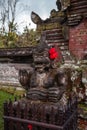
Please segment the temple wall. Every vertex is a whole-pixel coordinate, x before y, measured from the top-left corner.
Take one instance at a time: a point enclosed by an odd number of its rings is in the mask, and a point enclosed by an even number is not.
[[[0,86],[5,85],[7,86],[10,85],[17,87],[21,87],[21,84],[19,83],[19,79],[18,72],[19,74],[19,69],[30,69],[30,68],[29,64],[18,64],[4,63],[5,64],[1,63],[0,64]]]
[[[87,56],[87,19],[85,20],[78,25],[79,26],[72,27],[70,28],[69,37],[70,35],[69,42],[69,49],[73,55],[77,57],[79,59],[83,59],[86,54]]]

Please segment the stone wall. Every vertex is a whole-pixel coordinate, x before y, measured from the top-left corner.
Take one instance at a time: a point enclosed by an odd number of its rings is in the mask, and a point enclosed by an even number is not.
[[[21,84],[19,82],[19,78],[18,80],[19,76],[18,78],[19,69],[30,69],[32,68],[28,65],[30,64],[13,64],[9,63],[11,64],[7,63],[3,64],[4,63],[0,63],[0,85],[7,85],[5,86],[11,85],[17,87],[17,86],[21,87]]]

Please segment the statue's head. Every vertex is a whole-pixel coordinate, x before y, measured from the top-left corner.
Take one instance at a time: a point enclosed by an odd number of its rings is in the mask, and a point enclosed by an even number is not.
[[[56,60],[58,57],[58,53],[54,45],[47,44],[47,42],[43,39],[41,39],[40,42],[36,48],[33,52],[33,56],[34,66],[36,69],[40,69],[39,68],[47,70],[51,68],[53,68],[55,62],[56,65]]]
[[[45,69],[49,68],[50,64],[50,62],[48,50],[49,50],[47,46],[44,45],[46,44],[42,44],[41,46],[41,44],[37,46],[33,53],[33,57],[34,65],[35,69],[43,71]]]

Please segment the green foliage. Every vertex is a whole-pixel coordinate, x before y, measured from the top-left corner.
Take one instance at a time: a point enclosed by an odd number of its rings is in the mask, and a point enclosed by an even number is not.
[[[0,43],[0,48],[5,48],[5,46],[1,40]]]
[[[87,104],[81,103],[78,105],[79,106],[77,107],[83,109],[87,114]]]
[[[0,130],[4,130],[4,126],[3,113],[3,104],[4,102],[9,100],[10,99],[13,101],[15,98],[16,96],[18,98],[23,96],[24,93],[25,95],[25,91],[21,90],[16,90],[16,88],[11,86],[7,87],[1,87],[0,85]]]
[[[8,44],[8,48],[12,48],[17,47],[17,43],[18,37],[16,33],[14,32],[9,32],[7,36]]]
[[[4,44],[5,42],[5,36],[1,35],[0,36],[0,48],[5,48],[6,45]]]
[[[0,130],[4,130],[4,126],[3,113],[3,103],[7,100],[11,99],[12,101],[14,99],[14,95],[12,95],[6,92],[4,92],[0,90]]]
[[[23,97],[24,94],[25,96],[25,90],[23,89],[17,89],[17,87],[9,86],[0,86],[0,90],[1,90],[8,93],[13,94],[13,95]]]
[[[18,35],[18,31],[17,29],[18,25],[19,24],[15,23],[16,19],[16,15],[18,16],[19,11],[17,10],[17,6],[19,2],[22,2],[19,0],[1,0],[0,3],[1,10],[0,11],[0,23],[1,21],[0,28],[0,48],[10,48],[21,47],[32,46],[37,44],[36,37],[37,33],[36,35],[36,31],[33,31],[35,30],[28,28],[30,27],[30,23],[29,22],[29,27],[27,25],[24,29],[24,32],[20,35]],[[22,11],[21,8],[20,6],[20,11]],[[21,5],[20,3],[19,5]]]
[[[21,41],[22,39],[21,44],[22,47],[29,46],[33,46],[37,44],[36,37],[37,39],[37,32],[32,29],[28,29],[27,25],[24,29],[24,31],[22,35],[21,36]]]
[[[0,35],[0,48],[9,48],[22,47],[35,46],[37,43],[38,45],[36,38],[37,40],[37,32],[32,29],[30,30],[27,28],[25,28],[24,32],[20,35],[18,35],[15,31],[11,31],[7,33],[3,34]]]
[[[0,48],[10,48],[17,47],[17,45],[18,35],[14,32],[10,32],[3,35],[0,35]]]
[[[9,32],[16,32],[17,30],[17,23],[9,22]]]

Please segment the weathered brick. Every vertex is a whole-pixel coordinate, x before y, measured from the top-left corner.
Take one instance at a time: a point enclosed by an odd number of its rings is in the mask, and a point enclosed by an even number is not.
[[[77,26],[73,28],[70,28],[70,32],[69,43],[69,49],[76,57],[80,59],[84,57],[85,53],[84,55],[84,50],[86,50],[87,48],[87,22],[86,24],[87,20],[84,21]]]

